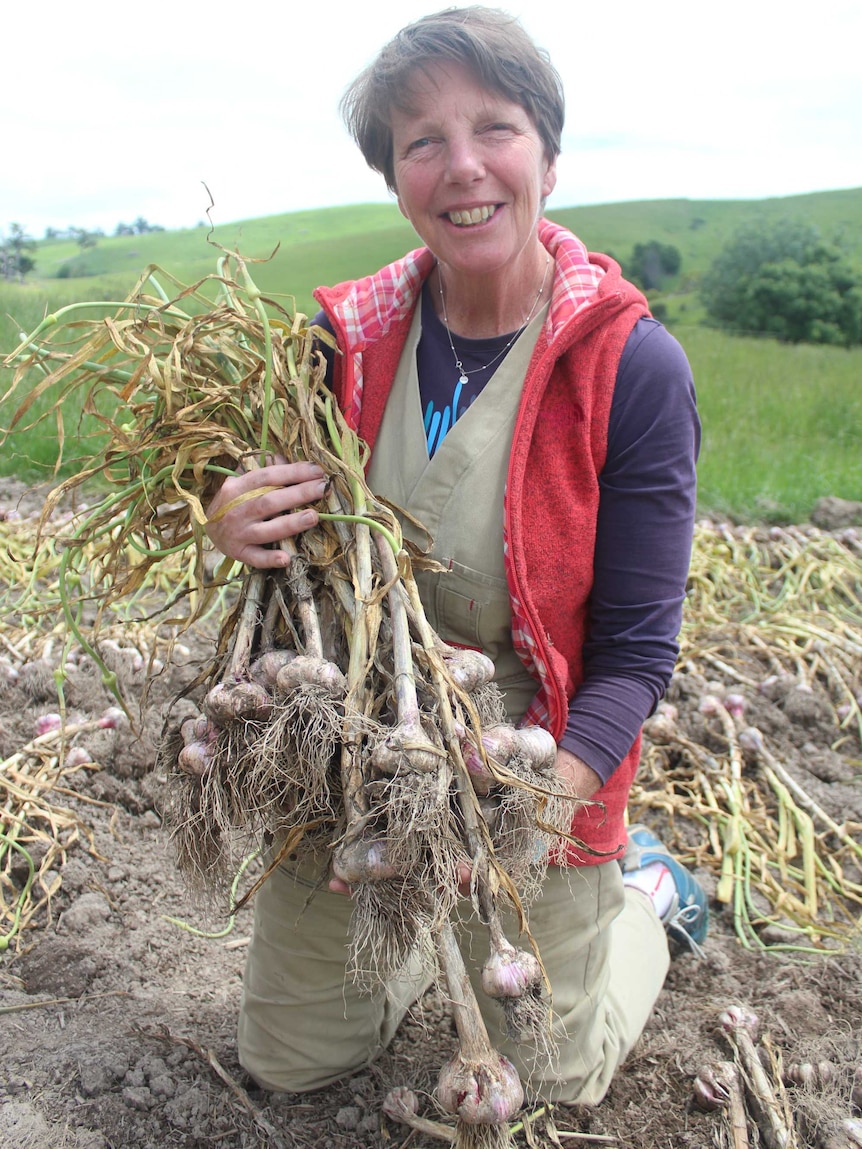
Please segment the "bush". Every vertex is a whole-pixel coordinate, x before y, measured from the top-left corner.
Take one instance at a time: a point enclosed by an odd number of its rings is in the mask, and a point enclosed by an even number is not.
[[[862,280],[838,248],[823,241],[815,227],[801,222],[785,221],[769,226],[749,225],[737,232],[729,245],[715,260],[703,280],[701,295],[709,321],[717,327],[742,333],[763,333],[791,343],[821,343],[848,346],[862,342]]]
[[[635,244],[627,269],[628,277],[644,290],[658,289],[668,277],[675,275],[679,272],[682,260],[679,250],[671,244],[663,244],[657,241],[651,241],[647,244]]]
[[[56,278],[61,279],[90,277],[97,274],[86,257],[78,256],[65,262],[57,269]]]

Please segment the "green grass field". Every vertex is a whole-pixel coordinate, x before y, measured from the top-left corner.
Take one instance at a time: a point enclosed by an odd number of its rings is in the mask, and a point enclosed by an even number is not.
[[[779,345],[772,340],[732,337],[702,327],[675,328],[692,364],[703,428],[703,444],[699,467],[699,503],[705,512],[722,513],[745,520],[800,521],[806,518],[817,498],[827,495],[862,500],[862,347],[847,351],[841,348]]]
[[[826,239],[841,241],[852,261],[862,269],[862,189],[759,201],[656,201],[554,210],[548,215],[574,230],[592,250],[607,251],[625,261],[635,243],[672,243],[682,252],[682,270],[657,298],[666,306],[670,324],[692,361],[704,427],[704,442],[699,469],[701,509],[705,513],[721,513],[740,519],[803,520],[823,494],[862,500],[862,350],[782,345],[774,341],[729,336],[703,327],[696,291],[699,279],[737,227],[753,220],[802,219],[818,226]],[[42,242],[36,253],[36,268],[26,284],[0,284],[0,354],[14,349],[21,331],[31,332],[45,314],[81,300],[123,300],[148,264],[156,264],[185,284],[215,271],[220,246],[255,260],[253,276],[265,294],[292,293],[287,305],[308,314],[315,310],[312,288],[369,272],[417,245],[416,237],[393,203],[308,211],[218,226],[104,239],[83,254],[69,241]],[[57,455],[55,428],[47,421],[30,431],[15,431],[0,452],[0,474],[33,480],[50,472]],[[93,273],[75,278],[56,278],[61,268],[72,261]],[[16,403],[0,401],[0,428],[8,428]],[[12,372],[0,370],[0,395],[6,392]],[[77,426],[77,412],[66,412],[68,429]],[[74,457],[74,443],[66,443],[68,457]]]

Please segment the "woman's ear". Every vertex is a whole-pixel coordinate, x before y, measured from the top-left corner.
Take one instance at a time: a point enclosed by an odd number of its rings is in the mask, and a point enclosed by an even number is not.
[[[556,184],[557,177],[556,168],[556,156],[548,162],[548,163],[542,183],[542,195],[544,199],[551,194]]]

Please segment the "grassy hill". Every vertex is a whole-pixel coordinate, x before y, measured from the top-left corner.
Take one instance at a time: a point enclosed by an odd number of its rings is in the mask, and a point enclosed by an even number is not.
[[[682,278],[698,279],[737,229],[745,224],[761,221],[768,223],[790,218],[802,220],[817,227],[825,239],[841,243],[854,263],[862,269],[862,188],[752,201],[736,200],[669,200],[632,202],[550,211],[549,215],[577,233],[592,250],[610,251],[625,258],[636,243],[654,240],[675,245],[682,254]]]
[[[286,214],[197,228],[100,239],[95,247],[81,252],[72,240],[39,241],[31,283],[54,279],[65,269],[85,281],[108,276],[132,283],[141,268],[152,262],[160,265],[187,281],[211,271],[217,253],[212,243],[239,250],[246,256],[270,261],[258,270],[261,277],[280,281],[281,289],[304,294],[313,285],[368,271],[417,243],[416,237],[394,204],[365,204]],[[608,251],[625,261],[635,243],[654,240],[675,245],[682,253],[682,280],[697,280],[740,225],[760,220],[801,219],[818,227],[827,239],[842,243],[852,260],[862,266],[862,192],[862,188],[754,201],[712,200],[674,200],[638,201],[586,207],[550,208],[548,215],[576,232],[592,250]]]
[[[694,370],[706,432],[699,476],[703,509],[747,518],[800,519],[821,494],[862,500],[862,349],[791,347],[769,340],[741,339],[702,328],[697,292],[700,277],[739,226],[753,222],[798,219],[817,226],[825,239],[840,242],[855,265],[862,269],[862,192],[861,188],[755,201],[645,201],[549,210],[549,216],[574,230],[590,249],[609,252],[625,264],[635,244],[657,241],[675,246],[683,256],[680,271],[653,300],[663,302],[671,328],[686,348]],[[24,285],[0,284],[0,354],[16,346],[19,332],[33,330],[43,315],[73,301],[124,299],[148,264],[156,264],[185,284],[215,271],[219,245],[256,260],[254,278],[266,294],[292,293],[299,311],[314,313],[313,288],[366,273],[401,255],[419,241],[394,204],[368,204],[287,214],[208,227],[100,239],[95,247],[82,252],[69,240],[39,242],[35,270]],[[16,452],[0,451],[0,473],[30,477],[52,462],[56,449],[49,432],[41,429],[25,441],[16,435]],[[0,401],[0,428],[9,421],[11,406]],[[0,397],[10,375],[0,371]]]
[[[0,286],[0,311],[17,316],[14,325],[6,318],[0,328],[0,352],[14,345],[16,331],[46,307],[76,299],[122,298],[133,286],[143,268],[155,263],[186,283],[214,271],[219,245],[263,261],[255,269],[255,280],[269,293],[292,292],[301,311],[313,308],[311,292],[316,284],[332,283],[368,272],[418,244],[415,235],[394,204],[365,204],[294,213],[196,228],[99,239],[96,246],[82,252],[71,239],[38,242],[35,270],[24,285]],[[841,242],[852,261],[862,268],[862,192],[862,188],[756,201],[659,200],[552,209],[547,214],[579,235],[591,250],[609,252],[625,264],[635,244],[653,241],[674,245],[682,255],[681,273],[665,285],[665,294],[676,299],[686,296],[691,311],[698,313],[694,293],[702,274],[739,226],[756,220],[801,219],[818,227],[826,239]],[[674,318],[682,319],[678,302]]]

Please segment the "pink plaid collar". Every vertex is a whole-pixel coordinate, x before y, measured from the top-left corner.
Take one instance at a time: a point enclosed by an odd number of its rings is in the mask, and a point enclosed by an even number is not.
[[[361,351],[365,345],[385,334],[391,325],[411,313],[423,283],[435,265],[435,258],[428,248],[418,248],[368,277],[356,281],[337,307],[351,351]],[[539,239],[555,259],[555,273],[551,306],[549,310],[550,338],[596,295],[604,270],[590,261],[586,246],[568,230],[543,218],[539,224]]]

